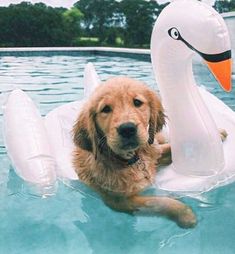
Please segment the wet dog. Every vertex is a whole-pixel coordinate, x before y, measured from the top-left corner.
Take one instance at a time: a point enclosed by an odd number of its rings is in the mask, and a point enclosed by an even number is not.
[[[139,193],[154,183],[157,172],[157,163],[168,156],[170,152],[170,148],[169,144],[165,144],[160,135],[161,130],[165,122],[165,116],[161,102],[156,93],[141,82],[129,78],[117,77],[108,80],[99,86],[85,105],[79,115],[73,131],[76,148],[74,152],[74,166],[80,180],[100,193],[105,203],[113,209],[124,212],[130,212],[141,211],[164,216],[174,221],[180,226],[186,228],[195,226],[196,222],[196,218],[191,209],[180,201],[168,197],[146,196],[141,196]]]

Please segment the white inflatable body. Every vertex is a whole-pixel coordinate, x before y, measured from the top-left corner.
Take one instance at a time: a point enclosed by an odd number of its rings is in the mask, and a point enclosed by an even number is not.
[[[204,192],[235,180],[235,157],[232,153],[235,149],[235,113],[221,101],[205,90],[197,87],[194,81],[192,71],[192,44],[201,55],[225,57],[221,60],[226,62],[228,56],[220,53],[229,51],[230,47],[227,31],[222,19],[212,8],[194,0],[177,0],[166,7],[158,19],[153,32],[151,46],[151,51],[153,66],[169,120],[169,137],[172,147],[173,163],[157,173],[156,186],[160,189],[188,194],[193,193]],[[30,99],[21,91],[13,91],[9,98],[4,111],[5,139],[7,150],[16,171],[24,180],[46,186],[55,184],[56,178],[74,180],[78,179],[72,165],[72,153],[74,149],[71,132],[76,118],[84,101],[73,102],[59,107],[48,113],[45,119],[41,118]],[[88,64],[85,70],[84,83],[86,100],[100,82],[92,64]],[[226,140],[222,145],[218,132],[218,128],[224,128],[229,134]],[[201,32],[206,39],[202,40],[193,33]],[[179,30],[182,37],[177,38]],[[213,32],[209,31],[212,25]],[[25,111],[26,103],[28,110]],[[221,76],[216,77],[221,80]]]

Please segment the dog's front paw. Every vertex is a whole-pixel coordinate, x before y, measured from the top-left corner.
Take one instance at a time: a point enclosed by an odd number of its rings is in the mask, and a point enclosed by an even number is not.
[[[172,163],[171,148],[170,144],[168,143],[164,143],[166,144],[160,144],[159,147],[161,156],[158,158],[157,163],[158,166],[163,166],[168,165]]]
[[[180,211],[179,212],[177,217],[176,222],[181,228],[191,228],[195,227],[197,223],[197,219],[191,208],[187,206],[185,206],[185,208]]]

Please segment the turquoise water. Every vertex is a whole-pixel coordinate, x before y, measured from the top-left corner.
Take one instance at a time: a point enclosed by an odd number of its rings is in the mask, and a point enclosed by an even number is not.
[[[199,222],[195,229],[185,230],[178,227],[173,223],[163,218],[149,216],[131,215],[115,212],[104,205],[98,196],[87,187],[82,185],[75,189],[70,188],[61,183],[58,184],[58,191],[55,196],[43,199],[32,194],[25,183],[15,175],[5,151],[2,134],[0,136],[0,253],[38,254],[40,253],[55,254],[111,253],[115,254],[129,253],[133,254],[146,253],[155,254],[159,253],[222,254],[235,254],[235,183],[212,191],[202,196],[200,201],[184,197],[183,201],[192,206],[198,217]],[[143,80],[152,87],[156,87],[150,63],[127,58],[96,56],[89,55],[85,56],[15,57],[0,57],[0,101],[2,106],[12,88],[20,88],[27,92],[35,102],[44,116],[51,110],[60,105],[82,98],[83,86],[82,76],[85,64],[89,61],[93,62],[102,80],[115,75],[126,75]],[[207,71],[206,67],[197,62],[194,69],[197,82],[204,85],[214,94],[235,110],[235,97],[234,92],[230,94],[224,93],[216,84],[211,74]],[[0,129],[2,126],[2,108],[0,114]]]

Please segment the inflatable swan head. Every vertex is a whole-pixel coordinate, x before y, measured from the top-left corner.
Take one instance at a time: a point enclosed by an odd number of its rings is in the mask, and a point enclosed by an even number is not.
[[[175,0],[164,9],[157,20],[153,30],[151,42],[151,55],[153,67],[166,112],[169,119],[170,140],[172,147],[173,166],[179,173],[199,176],[204,175],[208,176],[216,174],[224,169],[224,160],[223,147],[219,135],[218,129],[198,91],[193,75],[192,68],[192,57],[195,52],[203,58],[214,75],[223,88],[227,91],[231,91],[231,75],[232,69],[230,40],[227,28],[221,16],[211,7],[201,2],[194,0]]]
[[[152,44],[153,52],[158,52],[158,57],[162,59],[161,55],[164,55],[164,58],[170,58],[171,61],[184,61],[195,52],[199,54],[203,58],[214,75],[222,87],[227,91],[231,91],[231,73],[232,69],[231,52],[231,46],[227,28],[222,17],[211,7],[205,4],[195,0],[176,0],[165,8],[159,17],[153,32]]]

